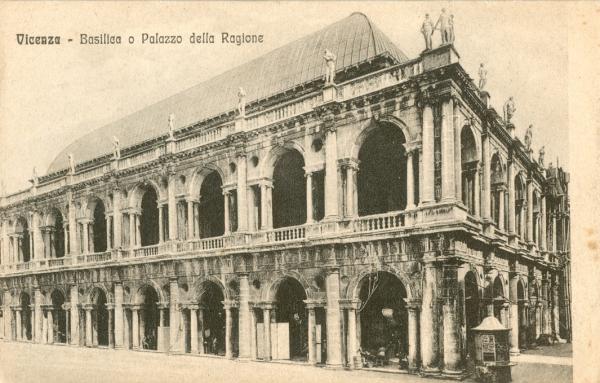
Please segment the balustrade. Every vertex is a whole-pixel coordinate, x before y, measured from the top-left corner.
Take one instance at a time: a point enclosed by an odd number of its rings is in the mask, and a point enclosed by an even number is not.
[[[390,212],[392,213],[387,213],[367,216],[358,218],[354,222],[354,232],[364,232],[393,229],[403,227],[405,223],[405,215],[401,212]]]

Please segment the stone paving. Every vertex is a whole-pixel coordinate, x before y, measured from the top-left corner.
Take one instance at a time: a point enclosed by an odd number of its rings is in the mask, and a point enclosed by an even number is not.
[[[40,382],[85,383],[104,382],[116,383],[142,382],[146,383],[185,382],[235,383],[256,382],[264,383],[275,382],[295,383],[318,382],[336,383],[363,382],[394,382],[409,383],[444,382],[439,379],[428,379],[413,375],[367,371],[350,371],[311,367],[293,363],[276,363],[246,362],[221,358],[179,355],[169,355],[153,352],[138,352],[118,350],[82,348],[67,346],[0,342],[0,382],[5,383]],[[544,364],[527,362],[518,364],[513,370],[513,382],[520,383],[550,381],[554,383],[565,383],[572,382],[572,366],[561,364]],[[466,382],[474,382],[471,378]]]

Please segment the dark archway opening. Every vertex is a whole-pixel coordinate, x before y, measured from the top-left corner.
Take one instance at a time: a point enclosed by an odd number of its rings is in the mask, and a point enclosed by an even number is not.
[[[54,233],[53,237],[54,243],[52,244],[54,248],[56,258],[60,258],[64,257],[65,253],[65,242],[64,227],[64,223],[62,215],[59,211],[54,211],[54,215],[55,219],[53,229],[54,227]]]
[[[272,201],[273,227],[276,228],[300,225],[306,223],[306,185],[303,156],[297,150],[289,150],[278,159],[275,165],[273,173],[273,188]]]
[[[20,243],[18,245],[20,249],[22,262],[29,262],[31,259],[30,236],[30,232],[29,232],[27,220],[22,217],[18,219],[16,232],[20,235],[19,239]]]
[[[493,296],[494,316],[503,324],[505,324],[503,320],[502,315],[503,306],[506,301],[506,299],[504,295],[504,291],[502,281],[499,277],[495,277],[493,285]]]
[[[479,289],[474,272],[466,272],[465,279],[465,319],[467,338],[467,352],[473,357],[475,350],[473,340],[472,328],[478,326],[480,322],[480,310]]]
[[[99,200],[97,200],[94,210],[93,215],[93,238],[94,252],[105,252],[107,249],[107,230],[104,204]]]
[[[475,214],[476,210],[476,206],[479,202],[476,197],[476,189],[477,165],[478,163],[475,139],[470,128],[465,126],[461,132],[461,163],[462,183],[461,187],[462,191],[462,202],[467,207],[469,214]]]
[[[143,329],[141,344],[143,349],[157,350],[158,329],[160,317],[159,316],[159,310],[158,305],[159,299],[155,289],[147,285],[142,291],[143,301],[141,309],[141,318]]]
[[[220,236],[224,235],[224,199],[222,187],[222,180],[218,172],[214,171],[205,177],[202,183],[200,193],[200,205],[199,209],[200,221],[200,238],[206,238]]]
[[[206,309],[204,310],[203,337],[205,352],[210,354],[219,355],[225,355],[225,312],[223,304],[224,298],[222,291],[217,285],[211,282],[206,282],[204,291],[202,294],[200,302]]]
[[[159,241],[159,223],[158,200],[156,192],[151,186],[145,192],[142,198],[141,206],[140,231],[141,238],[140,239],[141,246],[148,246],[157,244]]]
[[[59,343],[67,343],[67,333],[66,316],[66,312],[63,308],[63,304],[65,303],[65,299],[63,294],[57,290],[52,293],[51,297],[53,309],[53,338],[54,342]]]
[[[274,300],[277,302],[276,319],[279,334],[285,333],[285,326],[287,328],[289,343],[289,355],[278,355],[279,359],[307,360],[308,350],[308,330],[306,308],[304,301],[307,299],[305,291],[301,284],[296,280],[292,278],[287,278],[280,283]]]
[[[27,340],[32,340],[32,330],[31,323],[32,311],[30,306],[31,304],[31,300],[29,295],[24,292],[21,296],[21,329],[17,329],[17,331],[21,331],[22,339]]]
[[[360,216],[376,214],[406,209],[406,163],[404,143],[405,138],[402,132],[396,127],[384,125],[373,131],[367,138],[361,147],[359,153],[358,190],[358,212]]]
[[[365,352],[375,355],[385,364],[401,368],[407,368],[408,339],[408,314],[405,303],[407,295],[404,285],[396,276],[387,272],[379,272],[368,275],[362,280],[359,295],[361,302],[359,310],[360,316],[360,331],[361,349]]]
[[[95,293],[95,297],[93,315],[93,332],[94,344],[104,346],[108,345],[108,335],[109,330],[108,321],[108,311],[106,306],[107,300],[106,295],[102,289],[96,289]]]

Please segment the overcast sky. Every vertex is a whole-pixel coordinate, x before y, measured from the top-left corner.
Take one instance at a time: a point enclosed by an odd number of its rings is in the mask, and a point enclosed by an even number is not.
[[[402,50],[412,59],[425,48],[420,29],[424,13],[430,13],[435,22],[442,7],[446,7],[455,17],[456,47],[461,56],[460,63],[475,79],[480,61],[488,68],[488,88],[493,105],[500,114],[505,100],[511,95],[515,98],[517,135],[521,138],[528,124],[534,124],[533,145],[536,153],[541,144],[546,146],[546,161],[568,165],[568,118],[567,59],[568,37],[565,4],[532,2],[526,3],[398,3],[394,2],[374,3],[210,3],[135,3],[126,4],[70,3],[3,3],[0,8],[0,177],[4,179],[9,192],[28,187],[34,165],[43,175],[56,155],[71,141],[95,128],[110,122],[341,19],[356,11],[363,12]],[[259,33],[265,35],[263,44],[236,46],[218,44],[192,46],[186,43],[178,46],[155,45],[83,46],[74,43],[57,46],[18,46],[16,33],[61,35],[79,40],[79,33],[98,34],[102,32],[124,36],[144,33],[179,34],[185,39],[193,32]],[[434,45],[440,40],[436,33]]]

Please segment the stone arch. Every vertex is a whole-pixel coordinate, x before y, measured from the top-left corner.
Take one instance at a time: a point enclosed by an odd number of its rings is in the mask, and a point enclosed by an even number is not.
[[[365,268],[361,269],[358,274],[357,274],[351,278],[346,289],[345,298],[355,300],[360,298],[360,290],[362,286],[361,282],[362,282],[364,278],[371,274],[379,272],[387,272],[398,278],[404,287],[407,294],[407,300],[416,299],[420,298],[421,294],[417,290],[415,285],[408,276],[390,265],[382,265],[376,268],[378,269]]]
[[[45,304],[51,304],[53,303],[53,299],[52,297],[57,294],[61,294],[63,298],[66,303],[69,299],[69,296],[66,289],[62,286],[55,286],[48,290],[48,294],[45,295]]]
[[[282,156],[290,151],[294,150],[298,152],[302,157],[305,163],[307,159],[305,149],[301,144],[293,140],[286,142],[282,145],[273,146],[266,156],[264,161],[262,161],[261,172],[261,176],[270,179],[272,179],[275,166],[277,162]]]
[[[43,217],[41,222],[41,226],[54,226],[59,218],[62,219],[62,222],[65,223],[69,220],[66,213],[63,209],[56,206],[51,206],[44,210]]]
[[[154,290],[158,298],[160,303],[168,303],[168,299],[160,285],[153,280],[150,279],[146,280],[138,286],[134,294],[130,294],[130,304],[140,304],[144,302],[144,290],[149,288]]]
[[[307,299],[311,299],[314,297],[314,293],[313,288],[302,274],[296,271],[289,270],[281,272],[276,275],[261,288],[261,297],[263,301],[271,302],[274,301],[279,287],[286,279],[292,279],[298,282],[303,288]]]
[[[201,187],[204,180],[207,176],[213,172],[217,172],[221,179],[224,184],[226,176],[222,168],[215,162],[211,162],[213,163],[206,164],[196,169],[187,185],[187,193],[189,197],[193,198],[197,198],[200,194]]]
[[[472,135],[474,142],[475,156],[478,160],[482,158],[481,139],[481,135],[477,129],[470,123],[465,123],[467,124],[464,124],[460,131],[462,136],[463,131],[464,132],[468,132],[467,131]]]
[[[85,211],[84,213],[86,218],[93,219],[94,217],[94,212],[98,202],[101,202],[107,212],[108,210],[109,203],[106,196],[96,194],[92,194],[86,198]]]
[[[408,127],[402,120],[392,115],[385,115],[376,120],[372,118],[367,125],[362,129],[360,131],[355,139],[350,152],[350,158],[354,159],[358,159],[360,150],[366,140],[374,130],[386,125],[400,129],[404,137],[405,143],[411,142],[413,138],[410,134]]]
[[[88,287],[86,292],[84,294],[86,304],[95,304],[98,298],[99,291],[102,291],[105,295],[107,303],[113,302],[113,298],[111,292],[102,284],[95,284]]]
[[[205,291],[206,291],[208,283],[212,283],[218,287],[221,291],[225,300],[232,300],[235,295],[228,286],[224,283],[218,278],[214,276],[207,276],[199,279],[194,282],[193,287],[194,294],[191,295],[195,302],[200,302]]]
[[[491,184],[506,184],[506,174],[507,176],[506,167],[506,162],[499,151],[495,150],[492,155],[490,165],[491,163]]]
[[[146,179],[135,184],[128,192],[128,207],[136,209],[141,209],[141,205],[143,196],[148,189],[149,188],[153,188],[156,194],[158,201],[163,200],[167,198],[165,194],[159,184],[154,180]]]

